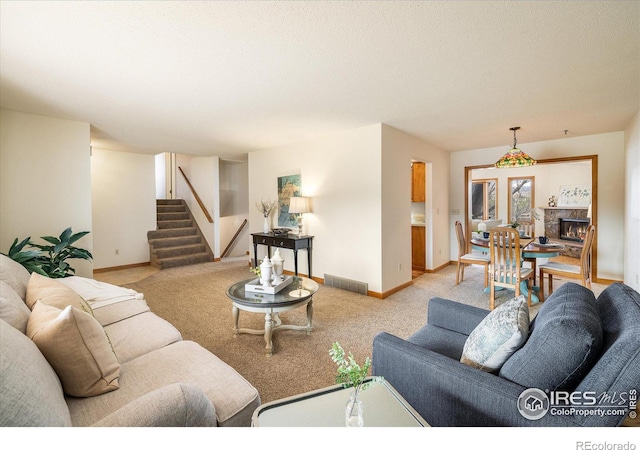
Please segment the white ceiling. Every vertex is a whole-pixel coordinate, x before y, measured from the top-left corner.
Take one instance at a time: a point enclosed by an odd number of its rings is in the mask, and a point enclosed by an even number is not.
[[[152,153],[165,151],[238,158],[250,151],[309,140],[327,134],[380,122],[399,128],[445,150],[454,151],[512,144],[511,126],[519,126],[518,143],[538,141],[573,136],[622,130],[640,108],[640,1],[571,2],[561,1],[328,2],[312,1],[283,2],[159,1],[18,2],[0,1],[0,99],[2,108],[91,123],[94,147]]]

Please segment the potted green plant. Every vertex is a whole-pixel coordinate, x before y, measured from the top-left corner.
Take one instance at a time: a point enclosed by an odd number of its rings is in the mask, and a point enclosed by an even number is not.
[[[350,427],[354,426],[359,427],[363,426],[364,422],[363,417],[363,408],[359,393],[367,389],[373,382],[380,381],[382,377],[376,377],[370,382],[365,382],[371,365],[370,357],[365,358],[364,365],[360,366],[355,360],[351,352],[346,353],[339,342],[334,342],[328,354],[337,365],[337,369],[336,382],[343,384],[345,388],[349,387],[353,387],[354,389],[346,406],[345,413],[346,426]]]
[[[75,274],[75,269],[66,261],[69,259],[83,259],[88,260],[92,259],[92,255],[88,250],[76,247],[72,244],[90,232],[87,231],[80,232],[73,234],[71,226],[62,232],[59,237],[47,236],[42,236],[41,239],[52,245],[32,243],[30,236],[18,243],[17,237],[6,255],[23,265],[30,273],[35,272],[51,278],[61,278],[71,276]],[[39,250],[23,250],[27,246],[33,247]]]
[[[30,237],[28,237],[19,242],[17,237],[13,242],[7,254],[4,255],[24,266],[30,273],[36,272],[44,276],[48,275],[40,268],[42,263],[41,252],[37,250],[23,250],[30,243]]]

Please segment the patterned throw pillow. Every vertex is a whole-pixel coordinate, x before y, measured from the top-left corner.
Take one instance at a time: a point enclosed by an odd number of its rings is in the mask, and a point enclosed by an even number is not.
[[[530,321],[526,298],[522,295],[508,301],[491,311],[470,334],[464,346],[462,356],[460,360],[463,363],[487,372],[496,373],[512,354],[524,345],[528,337]]]

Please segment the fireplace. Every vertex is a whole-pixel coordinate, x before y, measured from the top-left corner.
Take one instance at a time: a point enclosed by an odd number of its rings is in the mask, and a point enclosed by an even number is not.
[[[588,220],[563,218],[559,218],[559,227],[558,227],[560,239],[578,242],[582,242],[584,238],[587,228],[591,222]]]

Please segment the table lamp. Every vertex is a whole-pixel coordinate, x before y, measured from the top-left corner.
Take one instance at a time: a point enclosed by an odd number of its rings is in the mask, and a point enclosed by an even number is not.
[[[310,212],[309,207],[308,198],[304,197],[291,197],[289,207],[289,213],[293,214],[297,214],[298,232],[298,236],[302,236],[302,214]]]

